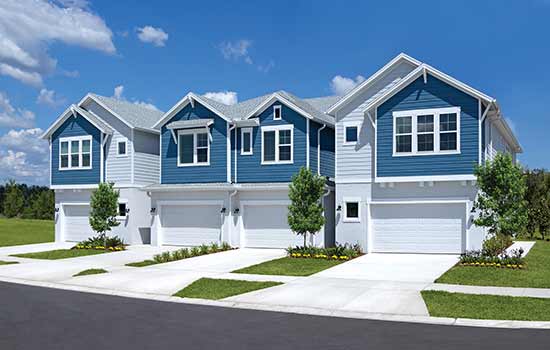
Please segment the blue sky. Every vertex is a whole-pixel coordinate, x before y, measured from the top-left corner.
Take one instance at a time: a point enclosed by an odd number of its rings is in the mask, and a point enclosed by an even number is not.
[[[367,77],[400,52],[413,56],[496,98],[524,148],[520,161],[531,168],[550,166],[547,148],[542,147],[550,127],[550,113],[546,105],[550,95],[550,74],[546,62],[550,54],[550,0],[512,1],[364,1],[339,3],[332,1],[282,1],[266,3],[235,1],[182,2],[178,1],[105,1],[63,0],[35,2],[30,0],[4,0],[0,6],[0,38],[9,39],[0,44],[0,180],[10,177],[30,183],[47,183],[45,146],[36,139],[40,129],[44,129],[71,103],[77,103],[89,90],[110,97],[118,85],[119,97],[134,102],[151,104],[162,110],[167,110],[188,92],[234,92],[239,101],[283,88],[303,97],[330,95],[349,87],[359,76]],[[15,28],[28,28],[25,34]],[[234,94],[225,94],[225,98],[235,98]]]

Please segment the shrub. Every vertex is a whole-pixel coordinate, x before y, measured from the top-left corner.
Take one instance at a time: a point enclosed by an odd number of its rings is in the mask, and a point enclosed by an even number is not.
[[[462,265],[471,266],[514,268],[523,268],[525,264],[523,256],[523,249],[515,249],[509,252],[503,252],[498,255],[489,256],[484,254],[483,251],[469,251],[461,255],[459,263]]]
[[[215,253],[220,251],[220,248],[218,244],[214,242],[212,243],[211,244],[209,248],[209,252],[211,253]]]
[[[232,249],[229,243],[225,242],[222,242],[221,246],[221,250],[224,251],[230,250]]]
[[[125,250],[125,245],[122,239],[121,240],[118,236],[108,237],[103,238],[100,234],[99,236],[95,236],[87,239],[87,240],[77,243],[72,249],[96,249],[100,247],[104,249],[118,250]]]
[[[204,244],[203,244],[199,246],[199,249],[200,255],[205,255],[209,253],[210,251],[210,249],[208,245]]]
[[[324,259],[332,259],[347,260],[355,258],[363,254],[362,250],[358,244],[352,245],[347,244],[341,245],[337,244],[336,246],[327,248],[323,248],[310,246],[302,247],[291,247],[287,248],[287,255],[291,257],[309,258]]]
[[[485,256],[497,256],[504,252],[513,242],[511,237],[506,235],[500,234],[494,234],[493,236],[483,242],[482,253]]]

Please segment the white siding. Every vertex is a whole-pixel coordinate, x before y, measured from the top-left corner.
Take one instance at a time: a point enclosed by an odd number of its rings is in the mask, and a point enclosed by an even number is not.
[[[105,178],[106,182],[113,182],[116,184],[129,184],[132,182],[131,175],[132,168],[131,163],[131,155],[133,151],[133,145],[132,140],[119,132],[115,129],[112,136],[107,141],[105,160]],[[127,156],[117,156],[117,147],[119,141],[127,141]]]
[[[512,154],[511,149],[504,137],[496,126],[488,119],[485,126],[486,138],[486,160],[493,160],[497,153],[502,153],[507,152]]]
[[[154,183],[158,183],[160,169],[159,158],[159,135],[137,131],[134,131],[134,183],[140,185],[145,185]]]

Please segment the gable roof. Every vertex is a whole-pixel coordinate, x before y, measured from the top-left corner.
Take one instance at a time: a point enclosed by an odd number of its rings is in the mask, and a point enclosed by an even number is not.
[[[106,134],[110,134],[114,131],[108,124],[96,115],[77,106],[73,104],[67,108],[45,132],[40,136],[42,139],[46,139],[50,138],[55,131],[70,117],[80,115],[87,120],[99,130]]]

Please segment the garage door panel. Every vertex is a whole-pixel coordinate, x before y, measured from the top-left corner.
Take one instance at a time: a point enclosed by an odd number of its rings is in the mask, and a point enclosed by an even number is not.
[[[163,205],[161,211],[161,222],[163,237],[163,244],[170,245],[196,246],[203,244],[209,244],[213,242],[219,242],[220,238],[221,228],[220,205]]]
[[[243,224],[245,232],[246,247],[271,248],[286,248],[290,246],[303,245],[303,238],[292,232],[288,225],[287,217],[288,213],[288,209],[286,205],[245,205],[243,208]]]
[[[71,242],[79,242],[87,239],[95,235],[89,224],[89,217],[90,207],[87,205],[64,205],[64,226],[63,230],[64,234],[64,240]]]
[[[464,227],[464,204],[385,204],[383,205],[373,206],[372,213],[373,243],[373,252],[426,253],[461,253]]]

